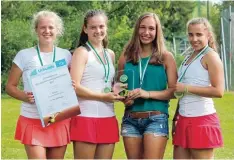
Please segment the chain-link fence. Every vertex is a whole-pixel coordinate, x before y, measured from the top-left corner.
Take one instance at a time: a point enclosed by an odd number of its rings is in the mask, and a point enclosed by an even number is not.
[[[229,7],[223,10],[221,14],[221,56],[224,65],[225,81],[225,88],[227,91],[232,90],[233,92],[234,88],[234,6],[229,6]]]

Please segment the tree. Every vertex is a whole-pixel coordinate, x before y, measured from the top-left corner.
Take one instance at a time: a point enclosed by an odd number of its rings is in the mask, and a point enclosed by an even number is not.
[[[7,78],[7,74],[12,63],[12,60],[19,50],[36,45],[37,41],[36,38],[31,35],[31,20],[33,14],[41,10],[49,10],[57,12],[64,20],[65,31],[64,36],[60,38],[58,45],[63,48],[71,49],[76,47],[78,37],[82,27],[84,14],[90,9],[100,9],[105,10],[109,18],[108,28],[109,38],[109,46],[116,54],[116,59],[117,61],[121,52],[122,52],[125,45],[129,40],[131,38],[134,25],[138,17],[145,12],[153,12],[158,14],[161,20],[163,27],[164,34],[169,42],[172,38],[172,34],[181,34],[185,32],[185,22],[191,17],[190,14],[194,7],[194,2],[159,1],[2,1],[2,29],[1,27],[2,34],[2,63],[1,67],[3,80]],[[5,86],[5,81],[2,81],[2,86]]]

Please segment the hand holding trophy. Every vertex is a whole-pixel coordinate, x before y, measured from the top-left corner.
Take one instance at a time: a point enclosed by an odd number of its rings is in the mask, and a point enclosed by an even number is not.
[[[132,70],[124,70],[126,71],[120,70],[122,71],[118,71],[115,77],[115,79],[113,87],[113,92],[117,94],[126,98],[128,95],[129,90],[133,90],[134,89],[133,85],[134,87],[134,74]]]
[[[114,84],[113,88],[113,92],[121,96],[126,97],[128,94],[128,89],[127,91],[128,86],[127,82],[128,76],[124,74],[120,76],[119,81]]]

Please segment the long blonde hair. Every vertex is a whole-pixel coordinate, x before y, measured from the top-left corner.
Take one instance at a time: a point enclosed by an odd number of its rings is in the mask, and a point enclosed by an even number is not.
[[[208,41],[209,48],[210,47],[214,49],[214,51],[218,52],[217,51],[217,46],[216,37],[213,31],[213,28],[210,23],[206,18],[202,17],[197,17],[199,18],[194,18],[188,21],[187,24],[187,34],[188,32],[189,25],[198,24],[203,24],[206,28],[208,31],[210,35],[210,37]]]
[[[138,63],[139,57],[139,53],[142,52],[142,49],[139,36],[139,30],[142,20],[148,17],[153,17],[156,23],[156,36],[152,43],[153,48],[153,52],[149,63],[152,64],[162,64],[163,62],[163,54],[166,50],[163,33],[160,21],[158,16],[154,13],[145,13],[139,17],[135,25],[133,34],[131,39],[127,45],[125,50],[124,52],[124,56],[125,56],[127,61],[133,61],[131,62],[135,64]]]

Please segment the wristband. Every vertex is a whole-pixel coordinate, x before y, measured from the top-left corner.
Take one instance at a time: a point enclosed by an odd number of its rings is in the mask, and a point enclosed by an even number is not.
[[[188,86],[186,85],[185,84],[184,93],[188,93]]]

